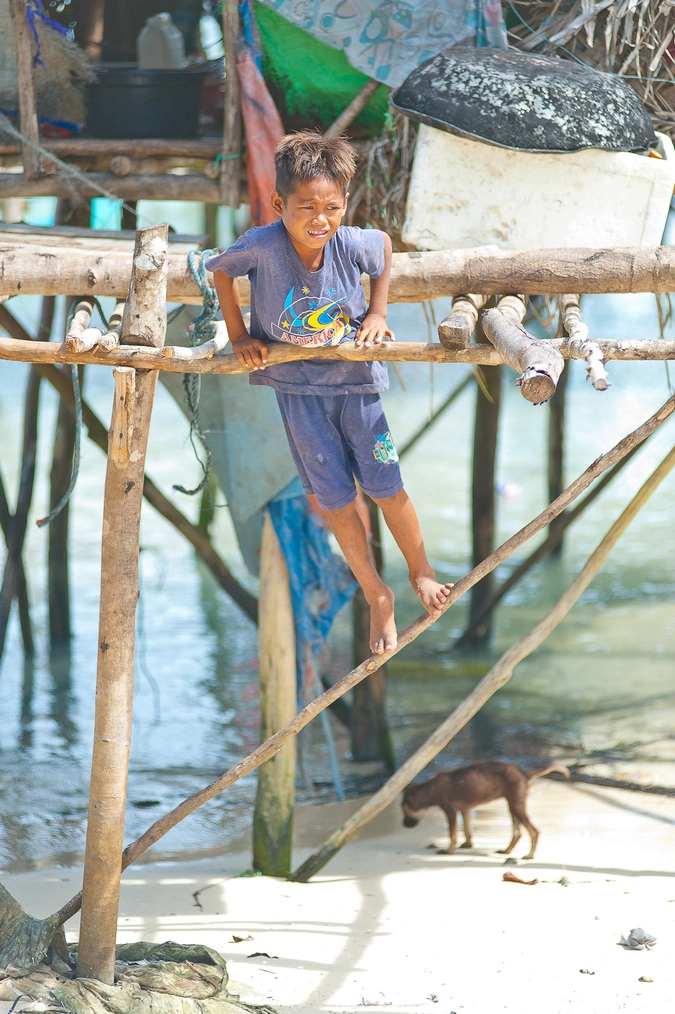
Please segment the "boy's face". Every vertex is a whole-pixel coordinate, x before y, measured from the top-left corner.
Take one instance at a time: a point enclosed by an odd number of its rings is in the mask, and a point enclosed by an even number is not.
[[[343,194],[339,185],[331,179],[323,177],[318,179],[304,181],[284,200],[278,192],[274,191],[271,197],[272,206],[283,221],[292,243],[299,255],[309,257],[318,253],[336,232],[346,211],[347,196]]]

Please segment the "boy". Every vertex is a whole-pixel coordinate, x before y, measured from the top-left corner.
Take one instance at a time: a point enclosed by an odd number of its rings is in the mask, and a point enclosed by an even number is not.
[[[275,149],[276,187],[270,199],[279,220],[274,224],[249,230],[230,249],[208,261],[229,335],[237,360],[251,369],[250,383],[274,387],[293,458],[306,494],[330,526],[370,606],[370,648],[375,655],[392,650],[397,643],[393,594],[378,575],[369,548],[367,533],[356,506],[355,476],[363,490],[380,506],[386,522],[406,560],[412,585],[430,615],[439,615],[451,585],[439,583],[427,559],[416,512],[403,487],[396,452],[378,394],[389,386],[386,365],[380,362],[305,360],[267,366],[269,341],[281,341],[310,346],[335,345],[350,339],[364,348],[395,337],[385,323],[392,248],[390,238],[381,231],[341,226],[356,162],[351,148],[343,139],[327,139],[317,132],[301,132],[283,137]],[[244,326],[236,278],[248,274],[251,284],[251,332]],[[359,279],[364,271],[371,279],[369,306]]]

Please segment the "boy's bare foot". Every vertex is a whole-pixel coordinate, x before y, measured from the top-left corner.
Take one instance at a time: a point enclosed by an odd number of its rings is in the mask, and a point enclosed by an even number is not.
[[[391,650],[395,648],[397,643],[397,634],[394,613],[394,594],[387,588],[385,593],[378,596],[370,605],[370,649],[374,654],[378,655]]]
[[[411,584],[429,614],[434,617],[441,615],[442,608],[447,600],[450,590],[453,586],[452,583],[440,584],[432,573],[420,575],[415,578],[411,577]]]

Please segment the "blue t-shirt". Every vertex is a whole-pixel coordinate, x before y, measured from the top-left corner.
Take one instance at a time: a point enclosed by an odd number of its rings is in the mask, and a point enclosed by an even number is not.
[[[363,230],[357,227],[341,226],[325,246],[322,268],[310,272],[302,262],[289,238],[283,220],[269,225],[250,229],[223,253],[208,260],[205,267],[212,271],[221,270],[231,277],[249,276],[251,287],[251,312],[250,333],[258,339],[310,346],[336,345],[353,338],[367,311],[367,303],[360,279],[362,272],[377,278],[384,269],[384,234],[378,230]],[[302,360],[274,365],[250,374],[249,383],[270,386],[282,392],[293,394],[324,395],[375,393],[388,389],[387,365],[381,362]]]

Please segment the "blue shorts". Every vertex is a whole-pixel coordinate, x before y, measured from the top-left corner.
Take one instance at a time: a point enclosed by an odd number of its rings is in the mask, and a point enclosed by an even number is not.
[[[292,454],[305,494],[315,494],[323,510],[337,510],[350,504],[356,497],[355,478],[366,494],[377,499],[392,496],[403,488],[397,454],[378,394],[349,394],[333,396],[289,394],[275,391]]]

